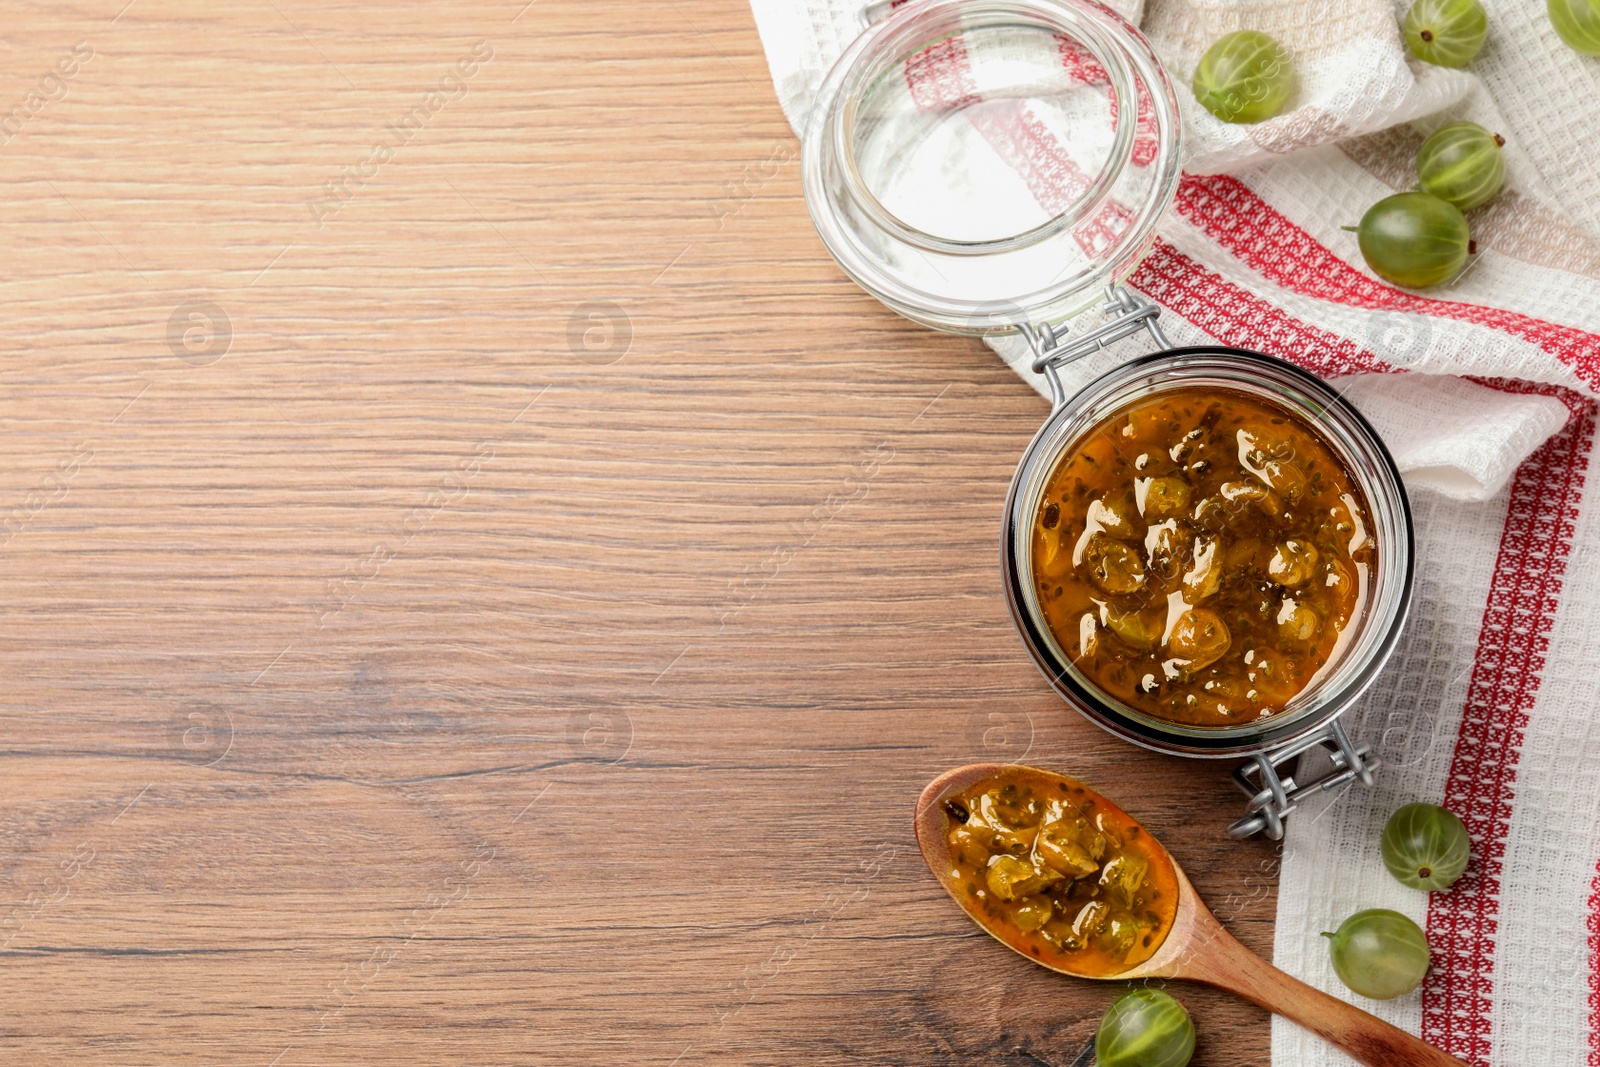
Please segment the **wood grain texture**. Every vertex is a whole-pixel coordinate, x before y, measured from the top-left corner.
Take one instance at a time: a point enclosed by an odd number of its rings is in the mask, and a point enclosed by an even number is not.
[[[956,763],[1025,757],[1098,786],[1157,831],[1243,942],[1270,955],[1277,850],[1222,837],[1240,805],[1221,764],[1164,759],[1117,742],[1065,710],[1032,668],[1008,620],[996,561],[1001,505],[1011,469],[1045,407],[980,345],[902,322],[850,284],[825,255],[803,210],[794,140],[779,113],[743,0],[613,6],[574,0],[369,5],[298,0],[72,0],[14,5],[0,49],[0,230],[3,234],[0,493],[0,1059],[9,1064],[1048,1064],[1072,1064],[1116,990],[1035,969],[974,930],[924,869],[912,839],[911,808],[924,782]],[[1266,1015],[1201,987],[1183,988],[1202,1033],[1196,1064],[1265,1064]],[[484,41],[493,56],[444,81]]]

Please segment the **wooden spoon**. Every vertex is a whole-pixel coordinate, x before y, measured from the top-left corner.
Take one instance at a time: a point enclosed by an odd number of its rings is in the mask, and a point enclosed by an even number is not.
[[[1059,784],[1088,789],[1072,779],[1041,769],[993,763],[968,765],[946,772],[927,786],[918,802],[915,835],[929,867],[962,908],[988,933],[1035,962],[1063,973],[1098,979],[1181,978],[1218,987],[1307,1028],[1369,1067],[1465,1067],[1463,1062],[1364,1011],[1304,983],[1270,965],[1237,941],[1210,912],[1176,862],[1152,835],[1148,838],[1152,857],[1170,864],[1180,891],[1176,915],[1160,947],[1144,962],[1117,974],[1079,974],[1066,966],[1038,959],[994,928],[957,877],[947,837],[950,821],[944,802],[988,779],[1003,775],[1010,781],[1026,779],[1043,793],[1059,789]]]

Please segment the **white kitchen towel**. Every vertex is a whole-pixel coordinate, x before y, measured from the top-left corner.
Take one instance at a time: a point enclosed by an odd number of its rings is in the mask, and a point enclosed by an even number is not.
[[[1600,1062],[1600,632],[1600,506],[1584,496],[1600,371],[1600,60],[1576,56],[1553,35],[1541,0],[1484,0],[1491,26],[1486,49],[1462,72],[1430,67],[1407,56],[1398,26],[1405,9],[1386,0],[1119,0],[1109,5],[1142,27],[1171,73],[1185,121],[1184,172],[1176,206],[1130,285],[1164,307],[1162,323],[1176,344],[1225,343],[1280,355],[1331,379],[1371,418],[1393,448],[1413,495],[1419,559],[1412,621],[1392,664],[1348,724],[1386,760],[1376,788],[1330,797],[1291,816],[1281,872],[1275,962],[1305,980],[1387,1017],[1479,1067],[1592,1067]],[[1480,253],[1456,282],[1423,294],[1394,289],[1366,269],[1348,226],[1379,198],[1413,186],[1415,150],[1432,128],[1465,117],[1506,135],[1509,179],[1496,200],[1468,214]],[[1185,88],[1199,56],[1215,37],[1241,27],[1269,32],[1293,52],[1298,87],[1285,114],[1255,126],[1227,126],[1197,107]],[[1418,994],[1381,1004],[1351,995],[1333,975],[1320,933],[1360,908],[1380,906],[1410,913],[1428,932],[1435,968]],[[795,129],[802,132],[821,78],[863,25],[857,0],[751,0],[780,100]],[[1403,889],[1382,867],[1377,840],[1388,812],[1413,799],[1445,803],[1473,833],[1474,861],[1453,890],[1429,895]],[[1295,1067],[1331,1067],[1352,1062],[1292,1025],[1274,1021],[1274,1062]],[[1131,340],[1073,366],[1069,389],[1138,350]],[[1024,345],[1002,338],[995,350],[1038,389]]]

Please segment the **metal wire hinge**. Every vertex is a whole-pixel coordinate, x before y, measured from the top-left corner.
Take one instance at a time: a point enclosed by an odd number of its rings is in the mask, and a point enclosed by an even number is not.
[[[1108,286],[1102,311],[1113,316],[1112,320],[1075,338],[1060,336],[1049,322],[1036,326],[1025,324],[1020,329],[1034,353],[1033,371],[1044,375],[1049,386],[1053,405],[1058,407],[1066,401],[1065,392],[1059,377],[1059,368],[1143,330],[1148,330],[1160,350],[1173,347],[1157,323],[1161,308],[1121,286]]]
[[[1270,839],[1281,840],[1284,835],[1284,819],[1304,799],[1358,780],[1367,787],[1373,784],[1373,772],[1382,764],[1365,743],[1352,744],[1337,721],[1270,752],[1256,754],[1250,763],[1243,764],[1233,772],[1234,783],[1250,798],[1246,814],[1228,827],[1229,836],[1244,839],[1264,830]],[[1293,776],[1279,774],[1278,767],[1297,757],[1301,759]],[[1319,760],[1328,765],[1319,770],[1314,763]]]

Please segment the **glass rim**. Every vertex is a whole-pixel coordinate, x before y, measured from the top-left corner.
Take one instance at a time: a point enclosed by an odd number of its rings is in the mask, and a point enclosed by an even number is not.
[[[1348,710],[1374,682],[1396,646],[1410,609],[1415,551],[1412,514],[1399,471],[1377,431],[1343,396],[1316,376],[1275,357],[1225,346],[1195,346],[1165,350],[1132,360],[1096,378],[1054,411],[1033,439],[1018,466],[1006,504],[1002,546],[1008,604],[1025,645],[1052,688],[1080,713],[1117,736],[1154,750],[1201,757],[1226,757],[1266,750],[1322,728]],[[1349,647],[1327,676],[1298,694],[1282,712],[1238,726],[1204,727],[1170,722],[1138,711],[1105,693],[1075,667],[1044,620],[1038,604],[1031,562],[1033,516],[1048,478],[1071,445],[1134,395],[1128,391],[1150,376],[1170,374],[1166,381],[1142,392],[1152,396],[1210,375],[1213,379],[1230,375],[1221,385],[1253,386],[1309,423],[1350,468],[1365,493],[1379,553],[1370,604]],[[1285,385],[1314,399],[1320,410],[1273,387]],[[1348,455],[1352,442],[1362,454]]]

